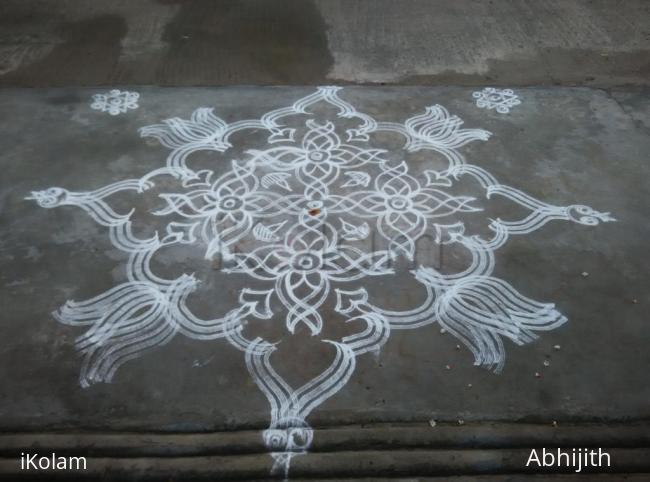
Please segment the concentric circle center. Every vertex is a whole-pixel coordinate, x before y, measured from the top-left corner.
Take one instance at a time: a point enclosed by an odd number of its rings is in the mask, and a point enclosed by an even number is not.
[[[396,196],[389,199],[388,203],[391,208],[395,210],[402,211],[408,209],[411,205],[411,201],[407,198],[403,196]]]
[[[329,154],[325,151],[317,150],[313,151],[310,151],[307,156],[310,161],[313,161],[318,162],[327,159],[328,155]]]
[[[219,204],[222,209],[229,210],[235,210],[241,207],[243,203],[241,199],[237,197],[233,196],[228,196],[221,199]]]
[[[300,271],[307,271],[319,268],[321,264],[320,258],[315,254],[306,252],[302,252],[295,255],[292,261],[293,268]]]

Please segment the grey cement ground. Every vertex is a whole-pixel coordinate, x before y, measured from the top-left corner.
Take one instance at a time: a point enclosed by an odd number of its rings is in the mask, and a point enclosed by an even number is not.
[[[583,422],[644,421],[650,416],[647,370],[649,365],[647,315],[650,268],[647,253],[650,225],[648,218],[648,112],[646,91],[620,90],[613,95],[589,88],[518,88],[523,103],[507,115],[476,108],[471,99],[472,89],[447,87],[347,87],[340,96],[377,119],[401,121],[437,102],[465,120],[465,127],[489,129],[494,135],[489,141],[473,143],[461,149],[469,161],[483,166],[500,180],[548,202],[564,205],[579,202],[613,214],[619,222],[590,227],[557,221],[527,236],[513,237],[497,254],[497,275],[531,298],[555,303],[570,322],[524,347],[508,344],[505,370],[500,376],[473,366],[469,352],[455,349],[457,341],[434,326],[394,334],[378,356],[362,355],[350,383],[309,417],[315,427],[378,422],[476,421]],[[180,338],[121,367],[113,384],[100,384],[84,390],[77,385],[80,362],[72,343],[83,330],[57,323],[49,314],[69,299],[81,300],[97,294],[122,281],[124,256],[110,246],[105,230],[75,206],[47,210],[23,199],[30,191],[58,186],[80,191],[141,175],[163,164],[169,150],[139,137],[136,129],[176,115],[186,119],[197,106],[212,106],[227,120],[255,117],[296,100],[313,89],[293,88],[141,88],[140,109],[115,117],[89,109],[90,98],[98,89],[0,90],[0,226],[0,380],[0,428],[5,431],[42,430],[147,430],[180,431],[257,428],[268,424],[268,404],[247,374],[242,354],[223,341],[201,342]],[[219,280],[200,253],[187,253],[181,258],[163,258],[161,266],[179,264],[205,278],[205,306],[216,308],[209,293]],[[398,305],[414,301],[406,283],[378,286],[375,295]],[[287,358],[284,362],[302,376],[311,369]],[[237,282],[232,282],[227,295],[236,298]]]
[[[223,341],[199,342],[177,336],[171,343],[121,367],[113,383],[82,389],[77,384],[81,361],[73,346],[82,330],[56,323],[50,313],[69,299],[87,299],[123,281],[125,256],[110,245],[105,231],[75,206],[47,210],[23,199],[30,191],[56,185],[81,191],[142,174],[162,165],[169,151],[156,142],[140,138],[136,129],[173,116],[188,117],[197,106],[213,106],[227,121],[256,117],[312,91],[310,87],[240,87],[244,85],[387,84],[395,87],[346,88],[341,95],[379,120],[400,121],[437,102],[465,120],[465,127],[484,128],[495,134],[488,142],[476,142],[461,149],[469,161],[485,167],[501,181],[559,206],[579,202],[613,214],[619,222],[590,227],[556,221],[529,235],[512,238],[497,254],[496,274],[533,299],[554,303],[570,322],[524,347],[508,344],[506,367],[500,376],[472,366],[472,356],[436,327],[394,333],[379,355],[360,356],[352,380],[308,418],[316,431],[311,455],[294,459],[291,479],[436,480],[520,481],[528,447],[600,446],[613,449],[616,475],[540,474],[529,480],[648,480],[650,400],[647,314],[650,267],[646,250],[650,238],[648,164],[650,148],[650,3],[643,0],[612,1],[346,0],[235,1],[115,0],[6,0],[0,3],[0,382],[0,480],[25,480],[17,465],[20,452],[29,447],[91,457],[87,480],[176,480],[180,474],[202,480],[266,480],[271,462],[258,430],[268,427],[269,405],[247,373],[242,354]],[[203,278],[202,305],[209,312],[220,308],[212,295],[222,280],[199,252],[170,253],[157,268],[185,267]],[[507,116],[475,108],[470,97],[473,89],[448,86],[514,85],[524,101]],[[89,109],[91,95],[111,87],[139,90],[140,109],[115,118]],[[375,287],[377,296],[403,308],[415,300],[404,266],[393,284]],[[300,338],[305,364],[285,355],[280,364],[298,381],[318,369],[307,338]],[[232,281],[225,295],[235,300],[241,283]],[[118,207],[128,208],[132,199],[125,196]],[[230,88],[188,88],[226,85]]]
[[[239,87],[243,85],[392,84],[396,87],[346,88],[341,95],[379,120],[400,121],[437,102],[465,120],[465,127],[485,128],[495,134],[488,142],[474,142],[461,150],[469,161],[485,167],[501,181],[559,206],[579,202],[613,214],[619,221],[592,227],[556,221],[529,235],[512,238],[497,254],[497,275],[531,298],[554,303],[570,322],[524,347],[507,344],[507,363],[501,376],[473,366],[470,354],[436,326],[393,334],[379,355],[360,356],[352,380],[308,418],[316,431],[311,455],[295,459],[292,479],[409,477],[401,480],[520,480],[528,446],[601,446],[613,450],[616,474],[603,480],[648,480],[650,399],[647,315],[650,263],[647,258],[650,131],[650,3],[642,0],[471,1],[415,0],[167,1],[4,0],[0,5],[0,342],[0,480],[24,480],[16,465],[20,452],[29,447],[91,457],[88,480],[174,480],[181,474],[201,480],[267,479],[271,462],[258,430],[268,427],[269,405],[249,376],[241,353],[223,341],[199,342],[177,336],[171,343],[121,367],[113,383],[79,388],[80,360],[73,343],[82,330],[57,323],[50,314],[67,300],[89,298],[123,281],[125,256],[110,245],[105,231],[76,207],[45,210],[22,198],[31,191],[57,185],[81,191],[142,174],[163,164],[169,150],[137,135],[138,128],[176,115],[186,119],[197,106],[213,106],[227,121],[256,117],[312,91],[310,87]],[[221,311],[222,278],[197,250],[168,253],[157,268],[193,270],[204,281],[200,295],[206,312]],[[470,89],[449,86],[531,86],[517,89],[523,103],[506,116],[474,107]],[[139,109],[114,118],[89,109],[91,95],[122,85],[142,93]],[[279,365],[298,382],[322,368],[321,353],[300,336],[297,356],[283,356]],[[394,283],[372,286],[378,298],[403,308],[416,300],[403,265]],[[598,475],[547,475],[531,480],[601,480]],[[228,281],[225,300],[235,299],[242,282]],[[178,86],[233,85],[228,88],[178,88]],[[132,198],[124,196],[117,207],[129,208]]]
[[[174,85],[373,83],[456,85],[508,84],[513,85],[648,85],[650,74],[650,4],[643,0],[610,1],[566,0],[541,1],[421,0],[294,0],[277,2],[260,0],[204,0],[182,1],[167,0],[91,2],[82,0],[4,0],[0,6],[0,86],[51,86],[137,84]]]

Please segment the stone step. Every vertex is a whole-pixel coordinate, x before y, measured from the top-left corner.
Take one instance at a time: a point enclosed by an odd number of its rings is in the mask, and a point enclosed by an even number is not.
[[[611,468],[596,471],[622,476],[650,474],[650,430],[646,423],[614,424],[564,424],[556,426],[507,423],[470,424],[459,426],[442,423],[433,427],[416,424],[379,424],[367,427],[354,426],[319,428],[319,436],[310,450],[309,457],[294,457],[291,462],[290,475],[292,479],[387,477],[431,477],[445,475],[499,475],[532,474],[553,475],[574,472],[574,468],[541,468],[534,465],[525,467],[532,448],[554,450],[563,446],[567,451],[579,447],[600,448],[610,454],[612,462]],[[71,472],[20,470],[20,452],[43,455],[87,457],[87,471],[72,472],[76,480],[240,480],[263,479],[271,476],[271,462],[258,431],[238,431],[207,433],[21,433],[0,435],[0,480],[28,479],[70,480]],[[594,471],[586,466],[584,472]]]
[[[442,422],[433,427],[422,424],[375,424],[367,426],[316,427],[319,436],[314,439],[310,452],[325,452],[404,449],[409,448],[434,449],[498,449],[524,447],[592,447],[604,446],[621,448],[650,447],[650,425],[645,423],[611,424],[560,424],[556,426],[535,424],[509,423],[469,423],[461,426]],[[25,450],[53,451],[62,455],[77,455],[82,452],[95,457],[176,457],[210,455],[227,455],[267,453],[259,430],[240,430],[204,433],[114,433],[106,432],[84,433],[0,433],[0,457],[17,457]]]

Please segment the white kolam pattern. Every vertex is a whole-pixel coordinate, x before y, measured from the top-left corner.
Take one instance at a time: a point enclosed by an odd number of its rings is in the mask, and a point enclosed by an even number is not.
[[[473,98],[476,99],[476,106],[480,108],[491,109],[495,109],[498,113],[505,114],[509,113],[511,108],[521,104],[521,101],[512,89],[499,89],[491,87],[487,87],[480,91],[473,92]]]
[[[208,108],[198,108],[188,120],[175,118],[141,129],[142,136],[155,138],[171,150],[166,165],[143,176],[82,193],[56,187],[32,192],[28,198],[47,208],[69,205],[83,209],[99,224],[106,227],[113,245],[129,255],[126,281],[86,301],[68,301],[53,314],[59,322],[87,329],[76,341],[83,358],[79,383],[84,387],[97,382],[109,382],[124,363],[180,335],[204,341],[222,339],[244,352],[247,369],[270,403],[270,426],[262,435],[278,470],[288,473],[292,457],[308,452],[314,434],[307,421],[310,413],[344,386],[354,372],[356,357],[385,345],[392,330],[413,329],[436,324],[459,339],[472,353],[476,363],[500,372],[505,359],[504,338],[521,345],[567,321],[551,303],[538,302],[520,293],[508,282],[494,276],[495,253],[511,236],[531,233],[554,219],[590,226],[615,220],[608,214],[583,205],[555,206],[500,183],[482,167],[467,163],[459,149],[469,142],[489,140],[489,131],[462,128],[463,122],[438,104],[401,123],[380,122],[358,111],[339,96],[339,87],[322,87],[288,107],[274,110],[257,119],[227,123]],[[273,367],[272,355],[280,342],[244,335],[248,319],[271,320],[275,311],[283,313],[288,338],[300,327],[319,337],[326,321],[321,314],[326,306],[348,321],[362,322],[365,329],[337,340],[322,339],[335,353],[328,368],[299,388],[292,387]],[[190,273],[168,280],[154,273],[150,262],[163,247],[194,244],[204,247],[205,259],[222,258],[225,272],[248,276],[257,288],[244,288],[230,310],[211,319],[202,319],[193,312],[187,299],[200,282]],[[417,266],[410,274],[423,288],[423,301],[408,311],[392,311],[373,304],[364,285],[365,278],[394,276],[394,260],[400,257],[413,260],[418,239],[428,233],[440,244],[463,250],[472,259],[464,269],[446,274],[430,266]],[[159,178],[176,178],[183,191],[158,195],[163,206],[150,213],[158,219],[171,219],[163,231],[143,239],[132,232],[132,212],[118,213],[109,205],[109,198],[127,190],[146,197]],[[233,134],[248,131],[268,133],[265,145],[246,151],[243,159],[230,159],[230,168],[218,176],[210,169],[193,170],[190,157],[201,150],[228,154]],[[388,161],[388,151],[371,147],[378,132],[401,136],[405,153],[426,153],[444,160],[445,168],[414,173],[406,161]],[[482,212],[484,203],[497,196],[522,207],[527,214],[518,220],[485,219],[490,236],[470,234],[460,215]],[[452,194],[452,187],[467,177],[483,190],[481,198]],[[310,112],[317,104],[325,104],[337,112],[327,121],[316,121]],[[382,249],[364,249],[357,243],[375,232],[384,242]],[[301,118],[302,134],[282,121]],[[338,121],[356,124],[340,132]]]
[[[108,92],[103,94],[95,94],[92,98],[93,100],[90,107],[95,110],[108,113],[113,116],[125,113],[129,110],[133,110],[138,108],[139,92],[122,91],[117,89],[113,89]]]

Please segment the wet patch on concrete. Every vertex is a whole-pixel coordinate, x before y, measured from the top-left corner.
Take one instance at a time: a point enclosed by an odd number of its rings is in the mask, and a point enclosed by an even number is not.
[[[540,4],[484,3],[462,0],[451,3],[437,0],[393,2],[372,0],[353,2],[329,0],[294,0],[270,3],[259,0],[195,1],[163,0],[147,2],[116,0],[109,2],[88,2],[73,0],[63,3],[4,0],[0,14],[0,86],[124,85],[133,84],[183,85],[300,84],[331,83],[457,85],[497,84],[502,85],[581,85],[603,87],[619,85],[647,85],[650,78],[648,20],[650,12],[645,1],[627,1],[625,8],[612,4],[572,0],[547,6]]]
[[[121,52],[121,41],[127,32],[126,21],[122,17],[115,15],[103,15],[81,21],[60,23],[57,34],[63,41],[54,47],[48,55],[32,63],[28,63],[0,78],[0,85],[49,86],[84,85],[102,84],[111,81]]]
[[[227,84],[238,83],[299,83],[308,84],[321,82],[325,79],[333,61],[327,45],[326,26],[318,10],[311,1],[297,0],[270,3],[258,0],[251,0],[243,2],[199,0],[191,2],[180,2],[181,8],[173,20],[166,26],[163,40],[170,44],[157,73],[158,82],[164,85]]]

